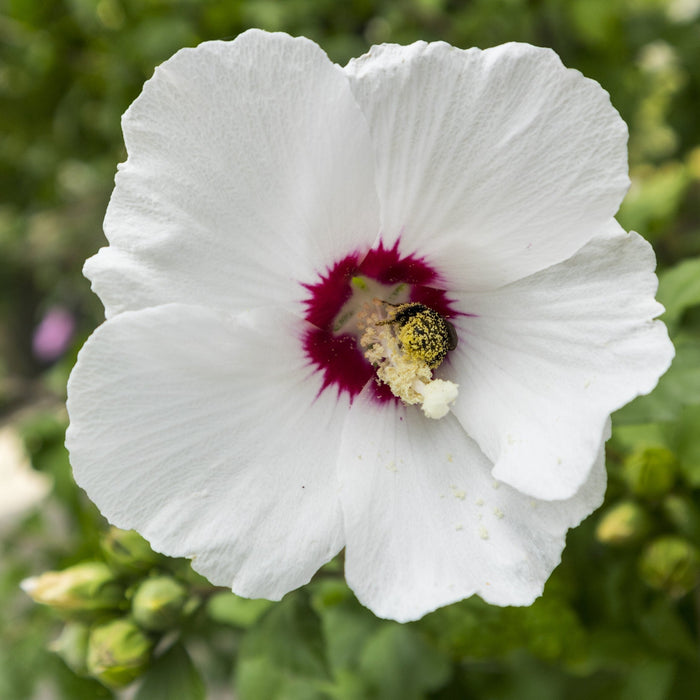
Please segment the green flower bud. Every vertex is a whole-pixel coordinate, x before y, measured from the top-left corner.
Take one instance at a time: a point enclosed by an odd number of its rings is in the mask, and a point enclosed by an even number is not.
[[[109,687],[118,688],[126,686],[143,673],[149,665],[154,643],[132,620],[121,618],[93,627],[89,637],[87,659],[87,669],[89,674]]]
[[[680,537],[671,535],[661,537],[653,541],[643,552],[639,564],[641,576],[648,585],[658,590],[663,590],[673,597],[678,598],[686,594],[697,585],[700,574],[700,551],[688,541]]]
[[[650,519],[644,508],[634,501],[623,501],[614,505],[605,512],[599,521],[596,530],[596,538],[601,542],[608,545],[623,545],[630,544],[640,541],[650,531]]]
[[[69,622],[64,627],[59,637],[49,645],[49,649],[61,657],[68,667],[74,671],[77,675],[87,675],[87,652],[89,633],[89,627],[85,624],[74,622]]]
[[[665,497],[662,505],[663,511],[667,518],[679,532],[694,541],[700,542],[700,512],[691,499],[685,496],[670,494]]]
[[[673,452],[663,447],[648,447],[633,452],[625,461],[623,467],[623,476],[631,491],[636,495],[649,498],[657,498],[666,494],[673,486],[676,477],[677,467],[677,461]]]
[[[163,561],[163,556],[154,552],[147,541],[136,532],[132,530],[122,530],[112,526],[102,540],[101,546],[107,562],[118,572],[128,575],[135,575],[144,573]]]
[[[132,612],[134,620],[143,628],[150,631],[164,631],[177,625],[181,618],[184,606],[188,597],[188,591],[181,583],[168,576],[157,576],[143,581],[136,590],[132,599]]]
[[[115,578],[114,574],[107,565],[101,562],[83,562],[61,571],[52,571],[24,580],[21,585],[24,591],[30,595],[36,602],[48,605],[60,611],[71,613],[87,613],[118,608],[124,599],[124,588]]]

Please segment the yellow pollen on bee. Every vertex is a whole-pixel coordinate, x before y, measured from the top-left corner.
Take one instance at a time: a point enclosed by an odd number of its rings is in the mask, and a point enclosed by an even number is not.
[[[448,348],[448,339],[444,331],[444,323],[437,313],[428,309],[410,318],[398,329],[398,338],[407,354],[425,362],[431,369],[438,367],[447,354]]]

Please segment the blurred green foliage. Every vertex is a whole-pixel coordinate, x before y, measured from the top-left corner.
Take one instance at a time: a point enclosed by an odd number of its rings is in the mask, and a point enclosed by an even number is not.
[[[0,541],[0,697],[7,700],[52,697],[71,699],[114,698],[114,690],[71,671],[90,672],[86,654],[92,629],[120,620],[120,653],[143,680],[136,698],[205,698],[208,688],[234,687],[241,699],[486,698],[495,700],[614,699],[654,700],[695,698],[700,684],[698,554],[700,543],[700,227],[700,0],[298,0],[54,0],[0,0],[0,419],[20,431],[34,468],[53,477],[52,497]],[[153,555],[136,537],[107,533],[104,521],[73,483],[63,444],[65,382],[79,346],[101,319],[102,309],[80,273],[82,262],[102,244],[101,221],[112,186],[116,163],[124,159],[119,118],[157,65],[179,49],[208,39],[229,38],[252,26],[310,36],[340,64],[383,41],[444,40],[460,47],[493,45],[516,39],[554,48],[566,64],[601,82],[629,126],[632,186],[618,216],[622,224],[643,234],[656,248],[661,271],[660,296],[678,356],[655,392],[618,411],[608,449],[609,489],[603,509],[570,534],[563,560],[540,599],[530,608],[496,608],[472,598],[404,626],[380,620],[359,605],[343,583],[338,563],[327,566],[313,583],[276,604],[244,600],[209,587],[182,562]],[[35,605],[18,588],[19,580],[52,569],[64,569],[85,559],[106,561],[126,592],[120,604],[97,617],[65,624],[47,607]],[[45,313],[56,306],[69,310],[79,323],[72,345],[62,356],[49,362],[32,352],[32,335]],[[165,608],[135,615],[148,630],[130,621],[134,591],[155,576],[175,592]],[[152,660],[141,666],[124,639]],[[183,589],[196,604],[183,603]],[[107,648],[116,637],[106,633]]]

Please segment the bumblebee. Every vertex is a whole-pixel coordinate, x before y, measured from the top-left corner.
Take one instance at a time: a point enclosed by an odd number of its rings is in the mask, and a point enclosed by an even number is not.
[[[455,327],[438,312],[422,304],[415,302],[411,302],[395,305],[388,302],[381,302],[392,308],[391,317],[384,321],[380,321],[377,325],[397,325],[396,335],[406,354],[426,363],[430,369],[435,369],[441,364],[449,351],[453,350],[457,347],[458,339]]]

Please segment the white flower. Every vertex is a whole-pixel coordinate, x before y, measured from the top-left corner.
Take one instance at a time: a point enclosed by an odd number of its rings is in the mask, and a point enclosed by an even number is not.
[[[605,486],[603,451],[611,412],[654,385],[674,354],[655,303],[654,252],[640,236],[623,232],[613,217],[628,186],[625,125],[598,84],[563,66],[553,51],[520,44],[462,51],[443,43],[377,47],[342,69],[305,38],[249,30],[232,42],[210,42],[181,51],[159,68],[122,120],[129,158],[120,168],[104,225],[110,244],[86,263],[86,273],[106,307],[107,320],[84,346],[70,381],[68,445],[77,480],[114,525],[139,530],[159,552],[191,557],[198,572],[244,596],[277,599],[306,581],[344,546],[347,580],[361,602],[383,617],[406,621],[474,593],[499,606],[531,604],[560,558],[566,533],[601,503]],[[439,366],[408,354],[396,316],[408,300],[436,312],[446,350],[452,324],[458,343]]]

